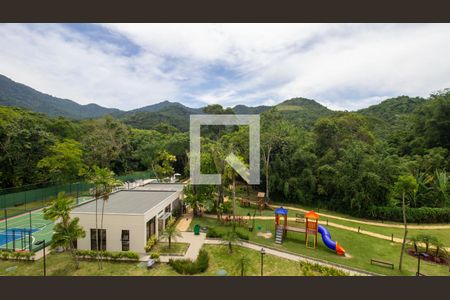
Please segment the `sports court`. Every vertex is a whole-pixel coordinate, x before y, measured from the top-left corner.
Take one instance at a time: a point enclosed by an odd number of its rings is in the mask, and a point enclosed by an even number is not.
[[[45,240],[47,245],[51,241],[53,233],[53,222],[49,220],[45,220],[42,209],[31,211],[24,211],[10,208],[3,211],[8,217],[0,221],[0,250],[28,250],[36,251],[41,249],[43,245],[37,246],[35,245],[36,241]],[[93,197],[80,197],[78,200],[78,205],[93,200]]]

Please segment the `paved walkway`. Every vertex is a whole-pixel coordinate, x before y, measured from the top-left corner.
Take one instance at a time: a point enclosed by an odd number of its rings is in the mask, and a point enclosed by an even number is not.
[[[273,249],[264,247],[266,254],[273,255],[282,258],[298,262],[300,261],[305,262],[312,264],[317,264],[328,267],[334,268],[344,272],[351,276],[367,276],[371,274],[367,273],[361,272],[355,270],[322,262],[314,259],[308,258],[302,256]],[[242,242],[238,245],[240,246],[257,251],[261,251],[260,250],[262,246],[255,244],[246,242]],[[219,239],[206,239],[205,242],[207,244],[218,245],[223,244],[223,241]]]
[[[180,231],[184,231],[183,232],[188,230],[193,218],[193,213],[191,209],[190,211],[184,214],[180,219],[177,225],[177,229]]]
[[[160,255],[160,262],[167,262],[171,259],[187,259],[196,260],[198,256],[199,252],[203,245],[205,241],[206,237],[206,233],[200,233],[200,235],[195,235],[194,232],[181,232],[182,238],[177,238],[176,242],[184,243],[188,243],[190,244],[185,255],[183,256],[170,256]],[[148,255],[147,258],[148,260]],[[147,259],[142,259],[145,260]]]

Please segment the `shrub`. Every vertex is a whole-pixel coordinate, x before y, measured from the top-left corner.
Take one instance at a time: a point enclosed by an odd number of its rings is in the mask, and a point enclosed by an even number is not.
[[[131,251],[102,251],[101,253],[103,258],[114,261],[123,260],[127,260],[134,261],[139,260],[139,254],[136,253]],[[83,259],[95,259],[99,253],[96,252],[98,251],[90,250],[75,250],[75,255]]]
[[[145,252],[150,252],[152,248],[153,248],[157,241],[157,239],[155,235],[152,235],[148,240],[144,248]]]
[[[185,274],[192,275],[204,272],[208,268],[209,264],[209,256],[208,252],[202,249],[199,254],[198,258],[194,261],[188,260],[190,259],[169,260],[169,264],[177,273],[181,274]]]
[[[27,252],[29,251],[23,252],[4,251],[0,251],[0,258],[5,260],[9,259],[14,260],[28,260],[26,261],[32,260],[35,254],[34,252]]]
[[[160,255],[159,253],[152,253],[150,256],[151,259],[159,259]]]
[[[239,238],[243,240],[247,240],[248,242],[249,238],[249,235],[240,231],[236,230],[236,234],[238,237]]]
[[[450,222],[450,208],[439,208],[421,207],[419,208],[407,208],[406,213],[407,221],[413,223],[446,223]],[[362,217],[367,217],[380,220],[402,222],[403,220],[402,207],[379,207],[373,206],[367,210],[362,212],[357,216]]]
[[[207,231],[207,232],[206,236],[209,238],[220,238],[224,235],[221,233],[217,232],[215,228],[213,227],[209,227]]]

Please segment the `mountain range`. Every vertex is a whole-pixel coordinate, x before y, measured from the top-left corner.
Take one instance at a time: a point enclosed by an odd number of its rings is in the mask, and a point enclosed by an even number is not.
[[[96,118],[111,115],[136,128],[149,129],[161,123],[167,123],[183,131],[188,130],[190,114],[198,114],[203,112],[203,108],[191,108],[177,102],[165,101],[128,111],[103,107],[93,103],[85,105],[79,104],[72,100],[59,98],[38,91],[21,83],[16,82],[5,76],[0,75],[0,105],[19,107],[46,114],[52,117],[61,116],[72,119],[81,119]],[[252,107],[244,105],[237,105],[232,108],[236,114],[259,114],[271,109],[275,109],[281,112],[285,118],[293,120],[305,120],[309,123],[313,122],[319,117],[336,113],[313,100],[304,98],[294,98],[273,106],[260,106]],[[410,113],[426,99],[402,96],[385,100],[379,104],[360,110],[358,112],[372,118],[378,119],[388,123],[394,122],[403,115]]]

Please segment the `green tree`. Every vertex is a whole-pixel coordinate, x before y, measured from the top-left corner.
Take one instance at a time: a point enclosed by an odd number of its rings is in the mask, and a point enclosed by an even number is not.
[[[449,181],[449,177],[448,177],[446,172],[442,171],[436,170],[434,176],[435,177],[434,184],[434,188],[438,193],[439,197],[441,200],[439,201],[441,207],[445,207],[446,206],[448,201]]]
[[[52,237],[52,241],[51,248],[62,247],[66,250],[70,250],[75,262],[77,270],[79,266],[77,257],[74,252],[75,249],[74,244],[76,240],[85,237],[85,232],[79,224],[78,226],[79,218],[70,219],[70,213],[74,206],[74,198],[65,196],[63,192],[59,193],[57,198],[52,201],[51,205],[44,209],[44,218],[58,223],[54,227],[54,233]]]
[[[418,189],[418,184],[414,176],[410,175],[400,175],[394,187],[394,189],[397,193],[401,195],[402,199],[402,208],[404,228],[404,235],[402,243],[400,258],[399,265],[399,270],[403,269],[402,268],[403,258],[408,231],[407,225],[406,210],[406,199],[407,194],[411,195],[415,195]]]
[[[74,140],[67,139],[57,143],[49,148],[50,155],[40,160],[37,164],[38,168],[46,170],[50,179],[54,181],[67,182],[71,182],[80,178],[86,172],[86,166],[83,161],[83,153],[80,143]]]
[[[115,174],[107,168],[102,168],[94,166],[91,171],[89,175],[88,182],[94,185],[93,194],[95,201],[95,215],[96,233],[97,239],[96,243],[97,247],[97,250],[102,250],[102,243],[103,239],[102,238],[103,229],[104,209],[105,203],[108,201],[110,193],[114,190],[115,187],[123,185],[123,183],[115,178]],[[98,234],[98,200],[100,197],[102,200],[101,219],[100,226],[100,234]],[[98,256],[99,266],[100,270],[102,267],[102,252],[100,251]]]
[[[233,253],[233,245],[237,245],[241,243],[241,241],[235,229],[235,225],[233,225],[233,228],[225,233],[222,237],[223,243],[228,246],[228,249],[230,254]]]
[[[174,169],[172,165],[176,160],[176,157],[165,150],[162,150],[158,155],[155,161],[152,162],[152,168],[156,176],[159,180],[159,181],[163,181],[165,178],[170,177],[175,173]]]
[[[251,261],[249,257],[245,254],[240,257],[239,257],[237,261],[236,260],[235,268],[240,274],[240,276],[245,276],[246,272],[250,269],[251,265]]]
[[[70,251],[74,260],[77,269],[79,268],[79,264],[77,256],[75,252],[75,243],[78,239],[85,238],[86,234],[83,228],[79,224],[79,218],[75,218],[73,219],[69,219],[67,224],[59,223],[54,226],[54,233],[52,237],[52,241],[51,248],[62,247]]]
[[[53,200],[49,206],[43,209],[45,219],[55,222],[60,220],[64,227],[67,227],[70,219],[70,213],[73,207],[75,202],[74,198],[65,196],[65,192],[60,192],[55,200]]]
[[[180,231],[177,228],[175,223],[173,219],[170,219],[166,225],[166,227],[163,231],[161,235],[162,240],[163,239],[167,239],[168,241],[168,248],[171,249],[171,244],[173,239],[174,240],[176,241],[177,238],[182,236]]]

